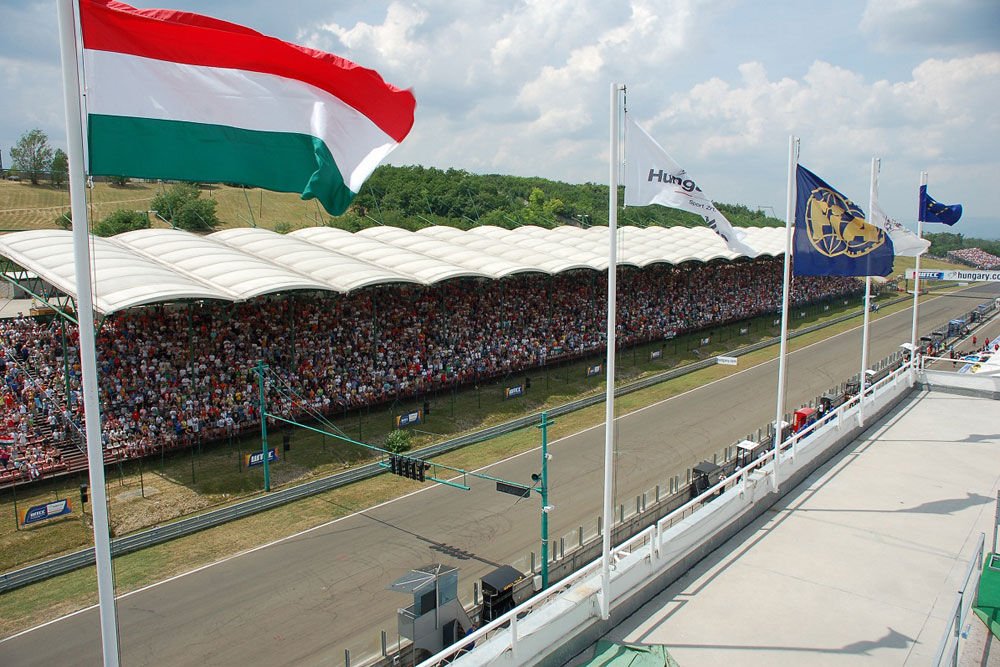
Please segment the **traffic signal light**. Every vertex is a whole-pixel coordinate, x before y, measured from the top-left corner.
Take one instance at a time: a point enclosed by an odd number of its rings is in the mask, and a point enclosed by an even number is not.
[[[430,464],[424,461],[395,454],[389,454],[389,469],[394,474],[421,482],[425,481],[426,477],[426,471],[430,469]]]

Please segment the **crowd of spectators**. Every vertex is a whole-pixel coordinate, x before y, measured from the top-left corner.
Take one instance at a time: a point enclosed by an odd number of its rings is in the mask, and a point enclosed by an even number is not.
[[[979,248],[964,248],[948,252],[948,257],[958,262],[983,270],[991,270],[1000,268],[1000,258]]]
[[[299,417],[304,409],[332,414],[535,368],[560,359],[598,352],[605,346],[606,282],[600,274],[577,270],[553,276],[521,275],[498,281],[463,279],[430,286],[384,285],[345,295],[326,293],[290,293],[236,304],[219,302],[141,307],[115,313],[105,319],[97,337],[103,445],[119,457],[136,457],[195,442],[220,439],[259,425],[258,386],[254,367],[261,359],[273,373],[268,409],[275,413]],[[746,262],[621,269],[618,284],[618,337],[624,347],[778,311],[780,305],[782,261],[769,258]],[[15,357],[35,381],[21,382],[22,373],[6,373],[3,436],[31,436],[33,423],[49,422],[54,438],[71,435],[62,416],[78,424],[82,419],[76,330],[66,325],[67,357],[63,359],[63,333],[59,322],[22,318],[0,322],[4,353]],[[860,292],[861,283],[850,277],[795,278],[792,292],[795,305]],[[65,404],[66,387],[70,395],[68,412],[51,406]],[[56,401],[34,400],[39,393]]]
[[[2,341],[0,345],[0,374],[3,378],[0,412],[0,485],[17,480],[35,480],[46,474],[66,469],[59,443],[66,437],[61,422],[66,415],[61,414],[45,384],[30,376],[24,370],[38,335],[49,328],[33,318],[20,317],[7,322],[2,329]]]

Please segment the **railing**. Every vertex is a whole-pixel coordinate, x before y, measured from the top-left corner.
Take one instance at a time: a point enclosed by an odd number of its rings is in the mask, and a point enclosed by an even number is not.
[[[949,625],[942,637],[933,664],[937,667],[944,665],[958,666],[958,661],[963,641],[968,637],[968,629],[966,619],[971,608],[975,603],[978,593],[978,584],[983,566],[985,534],[981,533],[976,549],[967,569],[965,576],[956,595],[955,602],[949,615],[950,621]]]
[[[840,432],[845,421],[854,417],[860,397],[855,398],[827,413],[824,418],[783,441],[778,450],[770,449],[753,461],[729,475],[648,527],[611,549],[608,556],[614,581],[620,562],[634,554],[644,554],[649,562],[661,562],[662,535],[704,509],[710,509],[723,499],[714,497],[735,489],[742,498],[749,487],[749,476],[761,468],[772,480],[775,459],[782,464],[794,460],[799,442],[829,428]],[[537,632],[542,621],[533,619],[531,613],[556,602],[563,604],[563,613],[587,603],[588,598],[593,605],[603,593],[592,582],[599,580],[603,567],[602,559],[594,561],[466,637],[460,643],[445,649],[421,663],[419,667],[432,667],[450,663],[467,652],[470,644],[496,639],[501,643],[495,648],[502,653],[509,652],[513,665],[518,663],[519,627],[526,626],[521,636],[526,637]],[[907,380],[912,366],[907,362],[864,390],[865,401],[874,403],[876,399],[898,389],[898,384]],[[579,589],[569,600],[562,596],[573,588]],[[553,643],[566,638],[552,637]],[[506,642],[500,633],[508,633]],[[607,608],[614,609],[613,599]]]

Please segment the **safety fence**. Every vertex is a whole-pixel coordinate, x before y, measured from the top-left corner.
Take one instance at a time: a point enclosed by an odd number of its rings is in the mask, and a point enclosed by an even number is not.
[[[572,655],[611,625],[640,607],[652,593],[676,578],[770,507],[781,495],[795,485],[860,434],[859,411],[863,399],[870,420],[888,411],[911,391],[911,367],[908,362],[865,389],[862,395],[830,411],[823,420],[810,424],[752,462],[736,470],[634,536],[614,547],[609,554],[610,580],[606,591],[602,585],[602,560],[598,558],[506,614],[478,629],[458,644],[443,651],[420,664],[425,667],[445,664],[468,665],[509,665],[530,664]],[[606,595],[611,619],[602,624],[598,616]],[[780,488],[774,486],[776,467]]]
[[[984,556],[985,534],[981,533],[974,554],[969,563],[966,573],[956,594],[956,598],[949,615],[950,622],[941,639],[933,664],[937,667],[945,665],[957,666],[963,642],[968,636],[968,628],[966,620],[972,607],[976,602],[978,591],[978,585],[983,568]]]
[[[386,471],[375,462],[356,468],[261,496],[114,539],[111,544],[112,555],[117,557],[305,498],[382,474]],[[5,573],[0,574],[0,593],[18,588],[91,565],[95,562],[94,549],[91,547]],[[537,424],[541,416],[539,412],[432,445],[412,452],[413,457],[425,460]],[[712,357],[643,378],[616,388],[615,395],[620,396],[647,388],[716,364],[716,358]],[[583,398],[549,409],[548,414],[550,418],[569,413],[604,402],[606,396],[602,393]],[[859,313],[854,312],[789,333],[790,338],[801,336],[856,317]],[[769,347],[780,341],[776,337],[733,350],[729,355],[738,357]],[[905,296],[892,302],[905,300]]]

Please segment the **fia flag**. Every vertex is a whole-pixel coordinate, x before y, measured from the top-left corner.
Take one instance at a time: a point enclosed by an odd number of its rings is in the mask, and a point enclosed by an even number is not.
[[[635,122],[630,119],[626,122],[625,159],[625,205],[630,206],[644,206],[656,204],[697,214],[723,239],[731,251],[754,258],[760,253],[747,243],[745,233],[734,228],[690,176]]]
[[[958,222],[961,217],[963,210],[961,204],[950,205],[942,204],[933,199],[927,192],[927,185],[921,185],[919,192],[919,211],[920,219],[924,222],[932,222],[943,223],[951,226]]]
[[[367,177],[407,135],[414,121],[414,94],[386,83],[379,74],[335,55],[288,43],[236,24],[188,12],[162,9],[138,9],[114,0],[79,0],[87,97],[87,122],[90,174],[210,182],[226,182],[301,194],[303,199],[315,198],[333,215],[343,214]]]
[[[793,258],[794,275],[886,276],[891,273],[894,255],[892,242],[886,232],[872,224],[866,223],[863,210],[808,169],[797,164],[797,188]]]

